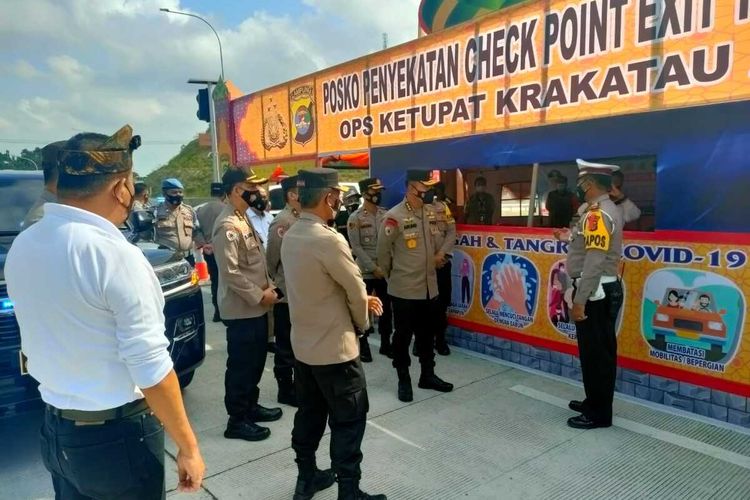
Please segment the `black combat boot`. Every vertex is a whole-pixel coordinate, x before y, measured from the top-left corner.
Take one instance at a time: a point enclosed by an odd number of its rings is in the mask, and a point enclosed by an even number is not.
[[[297,407],[296,389],[292,377],[285,376],[277,378],[278,388],[278,395],[277,400],[279,404],[283,404],[294,407]]]
[[[364,492],[359,489],[359,481],[352,479],[342,479],[338,478],[338,500],[387,500],[386,496],[382,494],[374,495],[370,495]]]
[[[412,387],[411,380],[408,368],[407,368],[397,370],[398,378],[398,399],[403,402],[409,402],[413,401],[413,392]]]
[[[418,387],[422,389],[429,389],[441,392],[451,392],[454,388],[453,384],[444,381],[434,374],[434,371],[430,370],[423,370],[419,380]]]
[[[367,336],[368,335],[364,335],[359,338],[360,352],[360,360],[363,362],[368,363],[373,361],[373,359]]]
[[[336,476],[332,469],[322,471],[317,468],[315,461],[305,461],[297,459],[299,472],[294,494],[293,500],[311,500],[316,493],[322,491],[332,486],[336,481]]]
[[[247,416],[247,420],[251,422],[272,422],[281,419],[283,415],[281,408],[266,408],[256,403],[256,406],[251,410]]]
[[[268,428],[260,426],[243,418],[230,417],[224,437],[228,439],[242,439],[248,441],[260,441],[270,437],[270,431]]]

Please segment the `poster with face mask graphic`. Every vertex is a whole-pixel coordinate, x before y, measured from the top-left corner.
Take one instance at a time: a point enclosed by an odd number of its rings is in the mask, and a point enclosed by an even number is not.
[[[482,303],[485,314],[496,324],[523,330],[533,323],[536,307],[539,288],[539,274],[535,266],[529,259],[515,254],[498,252],[489,254],[485,259],[482,268]]]
[[[474,263],[469,255],[462,251],[458,250],[453,250],[453,255],[451,271],[452,286],[451,289],[451,300],[448,310],[449,314],[463,316],[471,307],[473,301],[474,291],[475,274]]]

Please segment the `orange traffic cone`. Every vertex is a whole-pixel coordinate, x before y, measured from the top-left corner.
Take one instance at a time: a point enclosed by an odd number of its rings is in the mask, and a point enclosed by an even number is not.
[[[204,259],[202,250],[200,250],[195,252],[196,257],[195,266],[195,270],[197,271],[199,279],[202,282],[208,281],[210,278],[208,271],[207,264]]]

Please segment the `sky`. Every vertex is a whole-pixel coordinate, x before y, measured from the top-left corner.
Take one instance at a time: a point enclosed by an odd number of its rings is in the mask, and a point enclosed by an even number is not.
[[[223,48],[225,77],[247,94],[382,49],[382,33],[387,33],[391,47],[417,37],[417,0],[0,0],[0,90],[0,150],[17,154],[24,148],[33,148],[83,132],[113,133],[128,122],[144,142],[135,156],[135,170],[143,175],[161,166],[208,125],[195,117],[197,87],[186,83],[189,78],[212,79],[220,75],[218,43],[210,28],[195,18],[159,12],[160,7],[190,12],[206,18],[219,33]]]

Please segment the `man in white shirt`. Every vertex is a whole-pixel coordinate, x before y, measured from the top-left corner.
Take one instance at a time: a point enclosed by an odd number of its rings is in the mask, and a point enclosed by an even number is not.
[[[269,201],[267,192],[263,187],[259,187],[259,195],[253,201],[246,213],[249,220],[255,230],[261,238],[264,249],[267,249],[268,237],[269,228],[274,218],[267,209]]]
[[[89,133],[77,134],[62,146],[59,157],[58,202],[46,204],[43,219],[17,237],[8,255],[5,268],[9,294],[14,303],[30,374],[40,383],[39,390],[47,408],[41,434],[43,460],[51,475],[57,499],[104,498],[163,498],[165,494],[164,461],[164,428],[178,446],[177,461],[180,490],[196,491],[200,488],[205,468],[194,434],[187,419],[164,333],[163,298],[159,283],[146,257],[117,230],[129,215],[134,202],[132,153],[140,144],[140,136],[133,136],[129,125],[110,136]]]

